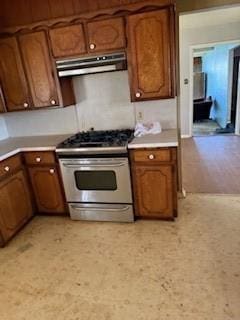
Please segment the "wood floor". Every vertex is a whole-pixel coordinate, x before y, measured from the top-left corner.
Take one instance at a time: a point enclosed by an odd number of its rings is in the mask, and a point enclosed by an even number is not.
[[[186,139],[182,139],[183,157],[183,184],[184,188],[187,192],[196,193],[234,194],[240,194],[240,136],[226,136],[222,135],[218,136],[198,137]]]

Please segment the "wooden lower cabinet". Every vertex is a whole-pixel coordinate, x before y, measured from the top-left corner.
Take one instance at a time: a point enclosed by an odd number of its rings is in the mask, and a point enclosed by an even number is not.
[[[0,182],[0,246],[3,246],[9,239],[13,237],[20,228],[31,218],[33,214],[33,210],[29,188],[25,174],[24,169],[21,169],[15,173],[8,176]]]
[[[64,195],[57,165],[53,166],[36,166],[28,167],[28,170],[33,190],[38,213],[49,214],[66,214],[66,207]]]
[[[159,150],[154,150],[148,151],[149,157],[145,158],[147,151],[144,150],[131,151],[131,160],[133,186],[134,200],[135,214],[137,217],[173,220],[177,213],[177,178],[176,155],[175,150],[170,150],[171,158],[168,162],[157,160],[159,156]],[[133,159],[140,159],[137,161]],[[142,158],[140,155],[142,152]]]

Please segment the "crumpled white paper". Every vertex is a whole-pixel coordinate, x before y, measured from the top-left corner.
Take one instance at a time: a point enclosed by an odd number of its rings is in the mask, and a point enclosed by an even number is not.
[[[153,122],[149,123],[137,123],[135,129],[134,136],[136,137],[140,137],[149,134],[157,134],[162,132],[162,130],[161,126],[159,122]]]

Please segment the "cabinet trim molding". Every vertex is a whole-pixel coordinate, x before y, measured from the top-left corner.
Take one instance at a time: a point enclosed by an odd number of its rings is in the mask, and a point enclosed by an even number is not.
[[[66,26],[70,24],[77,24],[87,22],[107,19],[111,18],[116,17],[126,16],[134,13],[148,11],[152,11],[156,9],[163,8],[171,5],[176,7],[176,0],[145,0],[130,4],[125,4],[106,9],[96,10],[89,12],[80,13],[80,14],[57,18],[42,20],[37,22],[24,24],[16,26],[10,27],[5,27],[1,29],[0,35],[8,35],[16,33],[23,33],[36,30],[36,31],[43,28],[48,28]]]

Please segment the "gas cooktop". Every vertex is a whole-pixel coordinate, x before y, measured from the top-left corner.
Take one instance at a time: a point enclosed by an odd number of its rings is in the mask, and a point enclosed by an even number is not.
[[[57,146],[56,152],[60,154],[70,154],[78,152],[84,154],[92,154],[99,153],[97,154],[112,153],[121,153],[126,152],[127,148],[127,144],[133,139],[134,130],[130,129],[126,129],[122,130],[118,130],[96,131],[92,130],[85,132],[80,132],[64,141]]]

